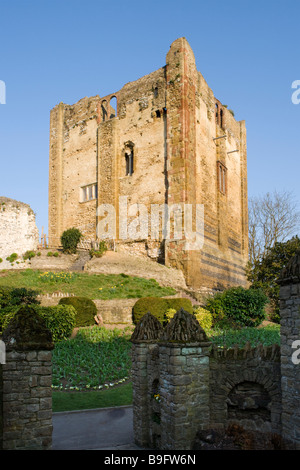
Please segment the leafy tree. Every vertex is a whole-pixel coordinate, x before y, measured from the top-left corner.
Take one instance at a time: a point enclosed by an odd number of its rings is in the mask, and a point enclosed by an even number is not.
[[[273,311],[271,315],[272,320],[279,322],[280,319],[279,314],[279,291],[280,287],[276,282],[282,270],[294,254],[300,250],[300,239],[296,236],[285,242],[275,242],[274,246],[267,248],[263,257],[255,261],[252,266],[248,265],[247,274],[248,282],[249,280],[254,288],[261,288],[270,299],[271,305]]]
[[[78,229],[73,227],[64,231],[61,237],[61,241],[63,248],[63,252],[66,253],[76,253],[77,249],[77,246],[79,242],[82,237],[82,233]]]

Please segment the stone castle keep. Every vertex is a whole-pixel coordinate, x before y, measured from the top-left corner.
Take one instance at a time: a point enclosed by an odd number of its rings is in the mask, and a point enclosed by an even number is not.
[[[97,96],[82,99],[73,105],[60,103],[51,110],[50,123],[49,204],[49,245],[58,245],[62,232],[71,227],[78,227],[88,240],[97,240],[96,227],[104,217],[96,209],[105,204],[113,204],[116,214],[116,230],[115,245],[121,247],[127,244],[133,253],[141,251],[156,260],[184,271],[187,285],[195,288],[221,289],[235,285],[245,285],[244,267],[248,257],[246,138],[245,122],[235,120],[231,111],[217,99],[196,67],[193,51],[184,37],[173,42],[167,55],[165,66],[133,82],[128,83],[119,91],[104,97]],[[155,240],[145,236],[138,240],[124,239],[120,234],[122,228],[119,223],[120,199],[125,197],[129,208],[141,203],[148,209],[154,204],[161,205],[190,204],[194,208],[200,203],[204,208],[204,244],[200,250],[185,250],[185,238],[165,240],[161,231]],[[193,226],[195,231],[196,215],[193,211]],[[134,217],[128,210],[128,222]]]

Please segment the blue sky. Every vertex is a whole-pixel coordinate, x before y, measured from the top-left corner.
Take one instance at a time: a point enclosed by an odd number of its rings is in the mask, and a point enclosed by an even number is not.
[[[300,106],[292,103],[292,81],[300,80],[299,35],[300,1],[288,0],[256,0],[198,1],[154,0],[150,2],[139,1],[65,0],[0,0],[0,78],[6,85],[6,104],[0,104],[0,194],[30,204],[37,216],[37,225],[47,233],[48,221],[48,183],[49,121],[50,109],[60,102],[72,104],[85,96],[104,95],[120,90],[125,83],[137,79],[165,65],[166,55],[172,42],[179,37],[185,36],[194,51],[197,66],[218,99],[235,112],[236,119],[246,121],[248,154],[248,189],[249,197],[274,191],[290,190],[300,204],[300,174],[299,143]]]

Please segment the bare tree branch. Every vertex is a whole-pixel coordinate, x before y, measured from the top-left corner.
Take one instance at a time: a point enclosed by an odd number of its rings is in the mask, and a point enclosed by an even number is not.
[[[249,200],[249,260],[251,264],[262,258],[267,248],[274,246],[276,242],[282,242],[288,239],[292,236],[296,234],[299,229],[300,219],[300,214],[297,203],[292,193],[288,191],[281,192],[275,191],[272,194],[268,193],[262,196],[251,198]]]

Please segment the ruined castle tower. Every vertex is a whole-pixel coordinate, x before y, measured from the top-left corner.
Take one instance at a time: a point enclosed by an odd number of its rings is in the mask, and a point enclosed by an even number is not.
[[[231,111],[217,99],[196,67],[193,51],[184,37],[173,42],[166,57],[166,65],[156,71],[133,82],[128,83],[119,91],[104,97],[97,96],[83,99],[73,105],[59,104],[51,110],[50,123],[49,206],[49,241],[51,245],[58,245],[61,234],[66,228],[77,227],[92,241],[100,237],[96,227],[103,221],[105,204],[111,204],[115,209],[114,241],[120,248],[129,244],[133,252],[137,246],[166,264],[183,270],[187,284],[196,288],[220,289],[235,285],[245,285],[244,267],[248,258],[248,222],[246,148],[246,135],[245,122],[235,120]],[[160,228],[155,240],[151,237],[150,220],[154,231],[158,228],[151,216],[151,208],[175,205],[192,205],[192,226],[195,230],[196,218],[195,206],[204,207],[203,244],[200,249],[186,249],[184,231],[182,237],[165,238]],[[148,232],[133,240],[124,231],[123,219],[124,201],[128,223],[138,216],[146,217]],[[177,219],[183,220],[184,214],[175,211]],[[147,214],[142,214],[141,205]]]

